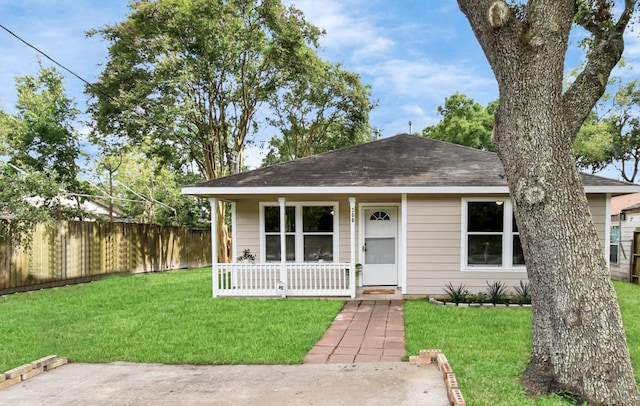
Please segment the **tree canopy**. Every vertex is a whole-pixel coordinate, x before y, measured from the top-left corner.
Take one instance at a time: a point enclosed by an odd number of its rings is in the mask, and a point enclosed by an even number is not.
[[[127,217],[145,223],[164,225],[195,227],[203,227],[208,224],[210,218],[208,204],[193,197],[180,195],[180,185],[196,182],[200,178],[195,174],[177,173],[170,168],[163,165],[162,160],[158,157],[148,156],[145,151],[149,146],[143,146],[135,151],[127,149],[122,149],[116,154],[104,154],[97,157],[94,163],[94,171],[97,179],[91,179],[97,189],[96,194],[103,195],[103,199],[109,202],[110,206],[126,213]]]
[[[122,22],[91,31],[88,35],[101,35],[109,44],[109,57],[97,82],[86,90],[94,97],[89,108],[96,123],[95,140],[107,138],[119,145],[150,145],[149,154],[160,158],[162,163],[188,172],[192,163],[201,177],[212,179],[240,171],[244,166],[244,147],[259,130],[270,107],[276,112],[271,124],[276,126],[288,140],[295,129],[306,129],[302,136],[314,140],[307,149],[339,145],[358,139],[368,127],[368,115],[370,108],[368,89],[360,83],[359,77],[321,60],[316,52],[317,42],[323,31],[306,21],[301,11],[278,0],[160,0],[152,2],[142,0],[130,2],[131,14]],[[274,140],[274,153],[285,158],[302,153],[288,148],[288,141],[280,148]],[[221,205],[218,209],[219,224],[224,224],[225,210]],[[221,228],[219,241],[227,241],[225,230]],[[222,246],[220,258],[225,259],[227,250]],[[338,123],[346,127],[337,131]],[[329,134],[320,136],[322,130]]]
[[[53,68],[45,68],[41,66],[37,75],[28,75],[16,78],[17,101],[15,115],[0,111],[0,155],[7,159],[0,168],[0,213],[5,217],[16,221],[12,223],[3,223],[0,232],[12,232],[12,238],[21,241],[32,224],[54,218],[72,218],[83,214],[79,207],[65,207],[60,204],[60,197],[67,194],[78,202],[77,194],[82,190],[78,178],[80,170],[78,161],[82,155],[79,140],[79,134],[72,127],[78,113],[73,101],[66,96],[62,75]]]
[[[491,139],[494,117],[498,102],[494,101],[484,107],[465,95],[457,92],[445,99],[444,106],[438,106],[438,114],[442,116],[442,120],[435,125],[427,127],[422,130],[422,136],[429,138],[440,140],[484,150],[490,151],[494,150]]]
[[[270,139],[270,148],[264,160],[263,165],[278,163],[365,142],[372,139],[369,123],[369,113],[375,106],[370,100],[370,87],[362,85],[359,75],[344,70],[339,66],[318,59],[305,80],[294,79],[285,87],[280,96],[271,102],[271,116],[266,120],[281,133]]]
[[[63,76],[54,69],[41,67],[37,76],[28,75],[16,78],[17,102],[15,115],[2,114],[2,124],[0,134],[4,149],[3,154],[7,155],[10,163],[25,172],[42,172],[49,170],[54,180],[68,188],[73,188],[77,183],[77,175],[80,169],[77,161],[82,155],[79,143],[79,135],[72,126],[78,113],[73,101],[66,96],[63,84]]]
[[[186,161],[195,163],[201,175],[210,179],[234,172],[243,166],[243,151],[246,141],[258,128],[257,114],[262,106],[277,97],[280,90],[287,83],[303,76],[310,62],[316,58],[313,48],[321,34],[320,30],[307,22],[299,9],[283,6],[280,1],[235,0],[229,1],[192,0],[186,1],[160,0],[155,2],[135,1],[130,4],[132,11],[125,21],[93,31],[90,35],[100,35],[110,43],[108,60],[96,85],[86,88],[95,98],[91,108],[100,133],[119,136],[135,144],[150,137],[160,153],[187,157]]]

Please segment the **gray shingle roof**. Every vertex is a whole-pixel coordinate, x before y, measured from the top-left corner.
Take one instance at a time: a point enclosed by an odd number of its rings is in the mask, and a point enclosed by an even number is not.
[[[219,187],[223,188],[238,187],[384,187],[402,186],[406,187],[507,186],[503,168],[497,154],[449,143],[406,134],[401,134],[368,143],[342,149],[204,182],[187,187]],[[583,174],[584,186],[609,186],[630,184],[596,176]]]

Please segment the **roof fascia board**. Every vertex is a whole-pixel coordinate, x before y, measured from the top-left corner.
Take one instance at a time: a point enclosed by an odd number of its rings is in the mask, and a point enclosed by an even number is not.
[[[201,196],[228,195],[244,195],[271,194],[294,195],[317,194],[393,194],[400,193],[417,194],[509,194],[507,186],[451,186],[433,187],[421,186],[409,187],[389,186],[387,187],[186,187],[181,190],[182,194]],[[640,185],[616,185],[614,186],[585,186],[585,193],[635,193],[640,192]]]
[[[235,195],[278,194],[300,195],[311,194],[350,194],[348,193],[370,194],[409,193],[407,194],[422,193],[456,194],[465,193],[508,193],[508,188],[504,186],[480,187],[471,187],[467,186],[459,187],[399,187],[396,186],[392,187],[245,187],[186,187],[181,190],[182,194],[199,195],[205,196],[214,195]]]
[[[604,193],[621,194],[636,193],[640,192],[640,185],[632,184],[628,185],[604,186],[585,186],[585,193]]]

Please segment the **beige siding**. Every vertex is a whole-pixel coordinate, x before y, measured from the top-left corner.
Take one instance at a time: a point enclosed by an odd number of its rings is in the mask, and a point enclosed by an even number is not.
[[[589,195],[588,198],[590,209],[598,234],[600,240],[604,251],[604,247],[606,240],[606,234],[609,230],[606,230],[606,219],[609,215],[606,209],[606,195]]]
[[[455,285],[464,284],[472,292],[484,291],[486,287],[486,282],[503,281],[509,286],[517,286],[520,280],[527,280],[526,272],[519,270],[510,270],[490,272],[475,270],[462,271],[461,260],[462,233],[461,228],[462,196],[439,195],[408,196],[407,207],[406,249],[407,253],[407,286],[403,291],[408,295],[442,294],[444,286],[450,282]],[[241,200],[236,202],[237,251],[239,256],[247,247],[256,255],[257,261],[261,261],[259,226],[259,202],[277,202],[277,196],[259,196],[252,199]],[[350,244],[349,201],[348,196],[309,196],[305,198],[297,197],[287,197],[287,202],[317,201],[337,201],[339,205],[339,261],[350,262]],[[604,247],[606,231],[606,195],[589,196],[590,207],[598,233]],[[388,204],[400,204],[400,197],[356,196],[356,207],[363,203]],[[358,240],[359,225],[356,224],[356,243]],[[358,261],[359,245],[356,249],[356,262]],[[356,219],[360,219],[357,212]]]
[[[461,256],[462,232],[461,228],[462,196],[410,196],[408,200],[407,251],[407,288],[405,293],[409,295],[444,294],[443,287],[449,282],[454,285],[465,284],[470,292],[483,291],[486,287],[486,281],[490,283],[496,280],[504,281],[508,286],[517,286],[520,280],[526,280],[526,273],[521,271],[501,271],[497,272],[473,271],[461,271]]]
[[[251,253],[256,256],[256,262],[262,262],[260,249],[259,201],[252,200],[248,201],[240,201],[236,202],[236,246],[236,252],[239,257],[245,249],[250,249]]]
[[[461,256],[462,233],[461,228],[462,196],[410,196],[408,200],[407,251],[407,284],[406,295],[443,294],[443,287],[449,282],[455,285],[465,284],[470,293],[486,290],[486,282],[492,283],[497,280],[504,281],[507,285],[512,287],[527,279],[526,272],[519,270],[510,270],[491,272],[472,270],[462,271]],[[589,196],[590,209],[604,250],[606,231],[606,195],[601,195]]]

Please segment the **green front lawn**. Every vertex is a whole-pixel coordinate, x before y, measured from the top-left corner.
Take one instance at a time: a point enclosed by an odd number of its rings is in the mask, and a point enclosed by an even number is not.
[[[468,404],[497,406],[528,405],[571,405],[572,403],[557,396],[535,400],[527,397],[519,380],[526,367],[531,347],[531,310],[524,308],[461,308],[434,306],[423,300],[405,301],[406,350],[409,355],[417,355],[420,349],[433,348],[442,349],[451,364],[461,390]],[[624,321],[629,346],[636,371],[636,381],[640,378],[640,287],[626,283],[615,282]]]
[[[7,370],[50,354],[68,357],[71,361],[99,363],[117,361],[148,362],[175,364],[298,364],[324,332],[345,302],[337,300],[272,300],[211,298],[211,270],[205,269],[110,278],[92,283],[4,296],[0,296],[0,372]]]
[[[68,357],[71,361],[96,363],[118,361],[147,362],[174,364],[299,364],[308,351],[322,335],[343,305],[341,300],[276,300],[211,298],[211,271],[206,269],[111,278],[87,284],[5,296],[0,296],[0,372],[51,354]],[[406,354],[417,355],[420,349],[439,348],[444,351],[452,366],[467,403],[471,405],[568,405],[572,404],[556,396],[534,400],[527,398],[518,380],[526,366],[530,348],[531,309],[479,308],[457,308],[434,306],[423,300],[405,301]],[[632,356],[636,367],[640,361],[640,286],[615,282]]]

